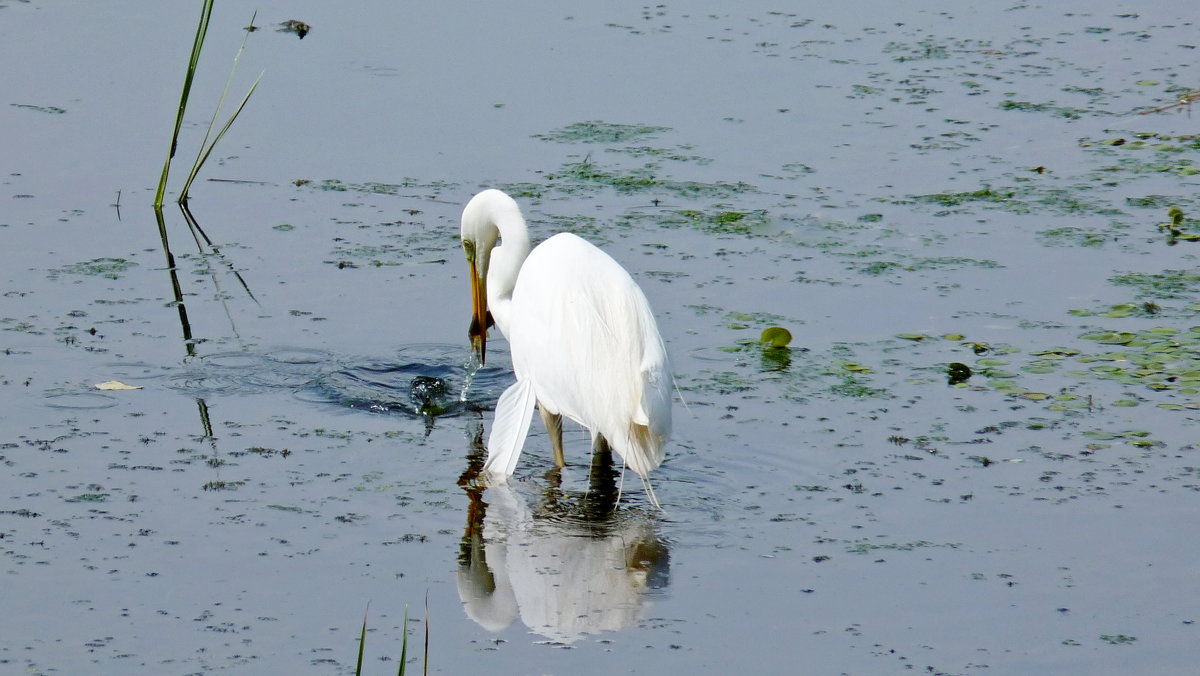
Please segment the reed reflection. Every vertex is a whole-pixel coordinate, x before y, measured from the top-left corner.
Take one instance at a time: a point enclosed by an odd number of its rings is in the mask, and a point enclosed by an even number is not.
[[[656,511],[618,507],[620,472],[613,467],[611,453],[595,454],[585,491],[567,491],[558,469],[550,472],[540,494],[531,500],[510,483],[484,487],[475,481],[486,454],[482,444],[482,425],[476,422],[477,430],[468,459],[469,465],[460,482],[469,496],[466,528],[461,542],[457,580],[466,615],[489,631],[502,631],[519,618],[531,631],[561,643],[571,643],[587,635],[619,630],[638,620],[652,590],[666,588],[669,577],[669,550],[659,534]]]
[[[177,309],[186,361],[197,356],[196,346],[200,341],[194,337],[185,302],[183,289],[180,282],[175,256],[172,251],[165,218],[161,207],[156,205],[153,209],[171,290],[171,304]],[[220,478],[219,468],[225,463],[220,455],[210,416],[207,400],[202,397],[195,397],[202,433],[198,439],[207,441],[211,452],[205,461],[214,469],[215,477],[203,485],[204,490],[221,490],[231,486]],[[224,259],[219,250],[198,223],[185,201],[181,201],[178,206],[201,257],[206,255],[205,244],[212,255],[221,259],[240,284],[249,298],[258,303],[247,283],[230,262]],[[217,296],[225,304],[224,295],[221,291],[217,274],[210,269],[210,274]],[[226,305],[226,315],[229,319],[232,333],[237,336],[236,327]]]

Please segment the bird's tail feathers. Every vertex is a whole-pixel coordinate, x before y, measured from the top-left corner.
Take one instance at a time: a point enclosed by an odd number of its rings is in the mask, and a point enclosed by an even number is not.
[[[666,439],[647,426],[638,424],[630,424],[624,446],[616,447],[630,468],[644,479],[648,473],[658,467],[664,459],[664,447]]]
[[[659,510],[664,511],[654,492],[650,481],[647,476],[641,477],[646,492],[653,506]]]
[[[536,401],[531,381],[520,379],[502,393],[497,403],[494,422],[488,441],[488,456],[483,469],[493,477],[502,481],[513,474],[527,435]]]

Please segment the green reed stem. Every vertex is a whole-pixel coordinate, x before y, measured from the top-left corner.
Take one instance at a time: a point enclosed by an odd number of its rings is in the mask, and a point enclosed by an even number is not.
[[[211,118],[198,152],[197,156],[177,201],[181,204],[185,203],[189,196],[189,190],[200,169],[220,140],[228,130],[243,109],[266,72],[260,74],[233,113],[209,144],[209,140],[215,126],[217,118],[224,103],[235,75],[251,31],[247,29],[246,34],[240,47],[234,58],[232,67],[217,105]],[[249,26],[253,26],[257,15],[256,10],[252,15]]]
[[[163,167],[155,198],[154,206],[161,208],[172,159],[176,153],[179,133],[181,128],[192,84],[211,15],[214,0],[205,0],[202,9],[189,61],[171,140],[169,152]]]

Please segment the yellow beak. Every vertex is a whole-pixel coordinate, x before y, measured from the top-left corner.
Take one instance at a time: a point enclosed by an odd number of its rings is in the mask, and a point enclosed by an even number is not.
[[[469,330],[469,335],[473,349],[479,359],[481,365],[485,364],[487,331],[492,322],[487,306],[486,278],[477,274],[476,262],[470,261],[470,274],[473,314]]]

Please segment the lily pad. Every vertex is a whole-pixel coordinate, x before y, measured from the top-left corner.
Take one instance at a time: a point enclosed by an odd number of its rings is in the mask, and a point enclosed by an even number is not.
[[[792,341],[792,334],[785,328],[777,326],[773,326],[764,330],[761,335],[760,342],[769,346],[778,348],[787,346]]]

